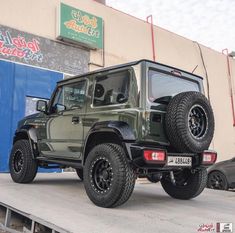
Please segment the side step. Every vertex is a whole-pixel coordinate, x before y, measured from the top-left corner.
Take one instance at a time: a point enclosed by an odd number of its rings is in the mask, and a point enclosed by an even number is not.
[[[47,233],[72,233],[44,220],[37,217],[21,211],[0,202],[0,230],[6,231],[12,233],[36,233],[40,232]]]
[[[57,158],[53,158],[41,157],[37,157],[37,160],[42,162],[55,165],[55,164],[59,164],[59,165],[71,167],[78,168],[82,168],[82,161],[80,160],[65,159]],[[52,168],[50,167],[48,166],[48,168]]]

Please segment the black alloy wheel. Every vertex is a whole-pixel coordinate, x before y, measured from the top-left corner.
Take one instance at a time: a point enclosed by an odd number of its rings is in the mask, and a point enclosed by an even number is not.
[[[205,111],[202,106],[198,105],[194,105],[190,110],[188,118],[190,131],[194,138],[199,139],[203,137],[208,127],[208,118]]]
[[[211,107],[210,103],[205,96],[201,92],[184,92],[180,93],[173,97],[168,105],[165,120],[165,128],[166,134],[171,145],[177,152],[186,153],[202,153],[203,151],[208,149],[213,137],[214,131],[214,118],[213,111]]]
[[[15,172],[18,173],[22,171],[24,163],[23,154],[21,150],[19,149],[15,151],[13,155],[13,159],[12,163],[13,163],[12,165]]]
[[[223,190],[227,190],[228,188],[228,183],[225,175],[222,173],[218,171],[213,171],[215,172],[211,172],[208,177],[207,187],[213,189]]]
[[[11,154],[9,160],[9,166],[10,174],[14,182],[19,183],[29,183],[33,181],[37,173],[38,167],[37,161],[33,158],[33,155],[29,141],[30,140],[23,139],[15,142],[11,151]]]
[[[113,180],[113,173],[111,165],[107,158],[99,158],[93,163],[92,168],[92,185],[93,183],[96,190],[96,191],[101,192],[105,192],[109,190],[112,182]]]
[[[95,146],[89,153],[87,158],[85,162],[84,175],[84,185],[88,196],[92,202],[98,206],[107,208],[120,206],[127,201],[130,197],[133,191],[135,183],[136,176],[134,171],[127,159],[127,155],[122,146],[116,144],[110,143],[103,143]]]

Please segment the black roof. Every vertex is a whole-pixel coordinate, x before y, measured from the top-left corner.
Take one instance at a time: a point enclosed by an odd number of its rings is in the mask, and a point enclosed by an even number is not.
[[[116,65],[100,69],[93,71],[78,75],[74,76],[70,78],[65,79],[58,81],[58,83],[62,83],[67,81],[70,80],[75,79],[80,77],[84,77],[86,75],[90,75],[95,74],[100,72],[109,71],[115,69],[122,68],[130,66],[136,65],[142,62],[148,62],[159,65],[174,69],[175,69],[182,72],[195,76],[201,79],[203,79],[202,77],[191,73],[177,68],[175,67],[169,66],[161,63],[155,62],[151,60],[146,59],[142,59],[140,60],[139,60],[127,63]]]

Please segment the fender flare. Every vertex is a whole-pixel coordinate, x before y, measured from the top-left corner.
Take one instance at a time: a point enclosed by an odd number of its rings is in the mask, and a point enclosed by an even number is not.
[[[101,122],[98,122],[93,125],[90,130],[87,136],[87,139],[92,133],[97,132],[113,131],[124,141],[131,141],[136,140],[136,137],[133,131],[129,125],[128,124],[128,123],[121,121],[105,121]]]
[[[137,138],[136,137],[132,129],[128,124],[128,123],[121,121],[104,121],[102,122],[98,122],[93,125],[89,131],[84,142],[83,151],[83,162],[82,162],[84,165],[85,161],[87,152],[86,150],[89,139],[93,134],[101,132],[103,133],[107,132],[108,134],[109,132],[114,133],[118,136],[124,147],[127,153],[129,158],[131,159],[130,143],[136,141]]]
[[[22,134],[25,135],[27,135],[27,139],[29,140],[30,148],[31,146],[32,155],[33,159],[34,157],[35,159],[38,154],[37,139],[36,129],[31,125],[25,125],[20,128],[20,129],[15,132],[15,135],[13,140],[13,144],[18,140],[21,138],[22,138]]]

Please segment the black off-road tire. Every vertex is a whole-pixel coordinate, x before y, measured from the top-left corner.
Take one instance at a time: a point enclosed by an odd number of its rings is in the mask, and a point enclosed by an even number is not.
[[[168,105],[167,110],[165,121],[165,125],[166,133],[171,145],[179,152],[186,153],[184,152],[195,153],[200,153],[208,149],[213,137],[214,131],[214,118],[213,111],[209,102],[205,96],[201,93],[197,92],[184,92],[177,95],[172,99]],[[191,130],[189,119],[190,119],[189,115],[193,108],[201,109],[202,113],[202,117],[205,121],[204,128],[205,128],[199,136],[194,136]]]
[[[13,146],[10,157],[9,162],[9,166],[10,174],[14,182],[19,183],[29,183],[33,181],[37,173],[38,166],[36,160],[32,158],[32,153],[30,145],[28,140],[18,140]]]
[[[175,185],[173,184],[168,176],[163,177],[161,180],[161,184],[166,193],[172,197],[178,199],[186,200],[194,198],[200,194],[204,189],[206,187],[207,181],[207,173],[206,169],[202,169],[195,172],[196,173],[191,173],[190,170],[187,170],[187,174],[185,177],[185,181],[178,183],[176,178],[176,183]]]
[[[133,191],[135,183],[136,177],[134,171],[128,162],[126,155],[123,149],[120,145],[114,144],[108,143],[110,144],[101,144],[94,147],[89,153],[85,163],[84,174],[84,185],[88,196],[92,202],[98,206],[107,208],[120,206],[127,201],[130,197]],[[104,189],[100,189],[100,183],[97,182],[99,175],[95,175],[103,169],[99,169],[98,165],[103,163],[107,164],[103,167],[106,167],[109,175],[105,177],[107,177],[108,182]]]
[[[77,169],[76,168],[76,172],[81,181],[83,181],[84,177],[83,173],[83,169],[79,169],[81,168]]]

